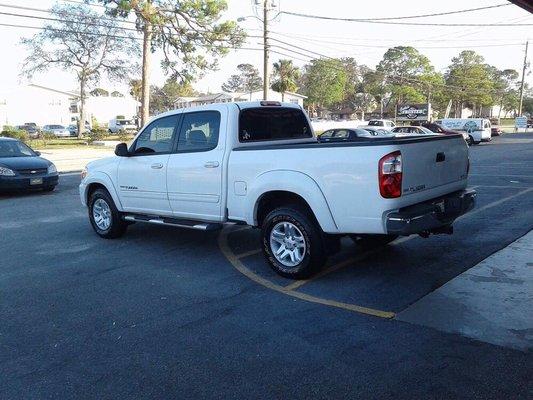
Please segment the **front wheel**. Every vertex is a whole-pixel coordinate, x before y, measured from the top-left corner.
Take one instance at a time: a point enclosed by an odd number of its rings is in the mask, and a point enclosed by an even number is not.
[[[277,208],[268,214],[263,223],[261,232],[263,253],[272,269],[281,276],[292,279],[305,279],[317,272],[325,263],[327,256],[323,234],[316,221],[298,206]]]
[[[116,207],[110,194],[105,189],[96,189],[90,197],[88,210],[89,212],[89,218],[92,226],[95,231],[100,237],[108,239],[117,238],[123,235],[127,228],[127,223],[122,218],[121,214]]]

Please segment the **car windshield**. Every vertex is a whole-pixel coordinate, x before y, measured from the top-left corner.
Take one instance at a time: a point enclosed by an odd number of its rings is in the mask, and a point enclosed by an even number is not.
[[[61,125],[50,125],[50,129],[65,129],[65,127]]]
[[[20,157],[37,156],[28,146],[23,143],[19,141],[0,141],[0,158],[5,157]]]
[[[383,121],[374,120],[370,120],[372,121],[369,121],[368,125],[371,126],[384,126]]]
[[[117,123],[119,125],[132,125],[133,123],[132,121],[128,120],[118,120]]]

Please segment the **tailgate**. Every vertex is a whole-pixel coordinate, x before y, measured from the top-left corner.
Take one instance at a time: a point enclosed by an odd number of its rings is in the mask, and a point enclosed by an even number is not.
[[[458,135],[456,136],[439,137],[434,140],[426,140],[418,142],[413,142],[400,145],[400,149],[402,154],[403,174],[402,181],[402,196],[408,195],[412,193],[418,193],[451,183],[463,180],[467,178],[468,161],[468,148],[462,136]]]

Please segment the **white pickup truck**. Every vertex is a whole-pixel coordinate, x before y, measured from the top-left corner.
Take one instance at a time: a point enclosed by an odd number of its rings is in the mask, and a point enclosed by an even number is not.
[[[264,101],[260,102],[215,104],[171,111],[153,118],[137,135],[129,147],[123,143],[117,146],[114,157],[91,162],[83,172],[79,189],[82,203],[88,207],[90,221],[97,234],[104,238],[115,238],[124,234],[128,225],[137,221],[206,230],[219,229],[226,223],[246,224],[262,229],[261,245],[268,262],[277,273],[290,278],[305,278],[319,270],[328,256],[337,250],[340,236],[348,235],[357,240],[386,243],[401,235],[441,233],[451,233],[454,220],[474,207],[475,192],[466,190],[469,166],[468,149],[461,135],[402,137],[364,137],[348,140],[321,142],[315,137],[306,114],[298,105]]]

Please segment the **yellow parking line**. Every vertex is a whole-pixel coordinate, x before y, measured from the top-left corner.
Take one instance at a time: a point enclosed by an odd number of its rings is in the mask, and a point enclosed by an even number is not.
[[[296,291],[289,290],[262,277],[245,267],[238,257],[232,252],[228,245],[227,240],[228,233],[232,233],[232,231],[223,230],[219,235],[218,240],[219,247],[226,258],[238,271],[253,281],[267,288],[292,297],[311,302],[339,308],[387,319],[394,318],[395,313],[370,308],[321,298]]]
[[[263,250],[259,249],[255,249],[253,250],[252,250],[238,254],[235,256],[239,259],[247,257],[251,255],[257,254],[261,252]]]
[[[218,245],[223,254],[230,263],[241,273],[253,281],[267,288],[292,297],[311,302],[339,308],[377,317],[390,319],[395,317],[395,313],[327,299],[321,298],[294,290],[308,283],[360,260],[380,250],[380,248],[366,252],[331,266],[315,276],[307,280],[298,281],[284,287],[274,283],[258,275],[254,272],[250,270],[242,263],[240,259],[249,255],[259,253],[261,249],[256,249],[239,255],[235,255],[228,246],[227,239],[228,234],[248,229],[250,227],[239,227],[235,228],[227,228],[221,231],[218,237]],[[476,214],[485,210],[501,204],[509,200],[527,193],[533,190],[533,188],[528,188],[517,193],[487,204],[468,213],[458,218],[457,220]],[[397,245],[408,241],[418,237],[415,235],[400,238],[391,243],[391,245]]]

